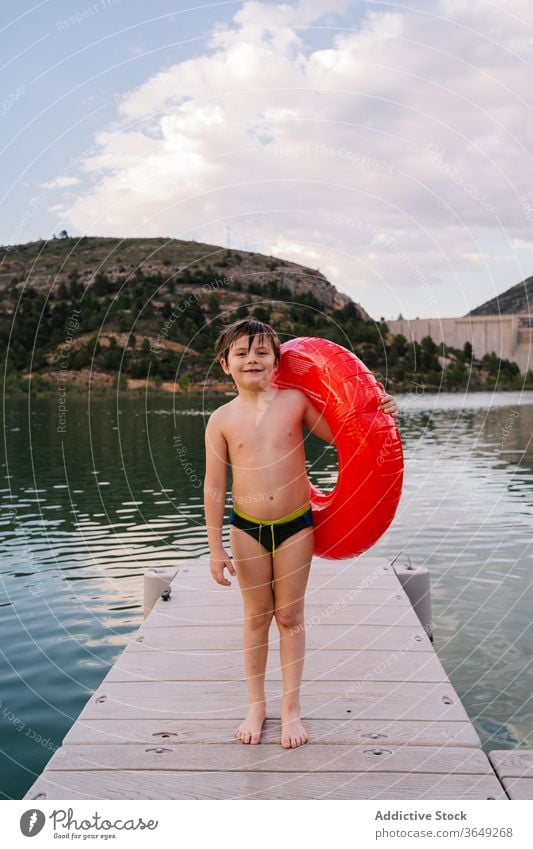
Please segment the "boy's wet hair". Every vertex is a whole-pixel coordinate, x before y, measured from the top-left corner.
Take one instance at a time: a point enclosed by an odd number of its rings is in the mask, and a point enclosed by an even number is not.
[[[248,336],[248,351],[249,351],[256,336],[261,338],[272,348],[275,356],[275,363],[278,364],[280,357],[280,341],[274,329],[268,324],[252,318],[244,318],[233,323],[224,328],[219,335],[215,343],[215,357],[217,361],[223,360],[227,363],[229,351],[232,345],[239,337]]]

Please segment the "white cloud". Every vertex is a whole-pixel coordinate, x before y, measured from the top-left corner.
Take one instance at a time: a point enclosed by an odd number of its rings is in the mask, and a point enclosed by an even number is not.
[[[269,29],[280,27],[306,26],[318,21],[327,15],[334,13],[342,14],[347,11],[351,0],[301,0],[295,3],[282,3],[270,4],[250,0],[243,4],[242,9],[235,15],[234,20],[237,25],[243,29],[248,27],[252,29],[258,28]]]
[[[352,293],[374,316],[390,309],[408,315],[462,313],[532,272],[520,265],[524,252],[513,253],[513,246],[530,240],[531,226],[527,211],[533,204],[531,103],[526,85],[533,57],[530,30],[533,14],[530,3],[508,0],[504,11],[480,0],[467,4],[453,0],[434,0],[415,8],[368,12],[357,27],[323,32],[324,47],[308,47],[305,28],[334,13],[343,14],[354,4],[319,0],[272,4],[244,2],[230,27],[216,27],[206,53],[163,70],[120,100],[117,121],[98,135],[100,153],[85,160],[82,167],[100,180],[73,208],[68,223],[82,231],[102,235],[171,235],[225,245],[227,225],[231,226],[233,244],[244,249],[247,239],[261,250],[320,267],[341,288]]]
[[[73,176],[59,176],[52,181],[41,183],[40,185],[45,188],[50,189],[59,188],[63,188],[79,184],[82,181],[78,178]]]

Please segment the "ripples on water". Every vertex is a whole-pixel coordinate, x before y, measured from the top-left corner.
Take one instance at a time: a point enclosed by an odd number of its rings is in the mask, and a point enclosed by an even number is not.
[[[7,799],[22,797],[142,619],[142,583],[144,570],[151,565],[166,565],[208,554],[202,503],[204,419],[225,398],[196,405],[190,398],[173,402],[154,395],[144,407],[144,398],[122,398],[117,412],[115,399],[92,399],[90,419],[84,401],[70,398],[66,434],[57,435],[57,415],[52,399],[32,400],[29,420],[25,401],[10,401],[6,417],[4,483],[0,488],[0,533],[2,541],[0,613],[1,661],[0,738],[4,761],[0,790]],[[431,569],[435,648],[481,737],[485,750],[533,744],[531,585],[533,490],[533,393],[398,396],[405,461],[404,492],[393,525],[371,552],[391,559],[399,554]],[[310,479],[317,485],[329,489],[336,480],[336,449],[308,436],[306,443]]]

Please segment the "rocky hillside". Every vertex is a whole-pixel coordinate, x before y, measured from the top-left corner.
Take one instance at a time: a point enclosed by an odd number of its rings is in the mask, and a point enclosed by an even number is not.
[[[77,272],[79,282],[85,288],[91,286],[98,274],[105,274],[110,281],[127,287],[141,274],[153,277],[161,274],[163,287],[173,280],[186,288],[193,275],[195,285],[203,274],[208,284],[212,282],[215,274],[228,279],[228,290],[234,288],[230,282],[240,283],[245,292],[251,283],[265,290],[271,280],[288,289],[294,297],[310,292],[328,310],[343,308],[351,299],[338,292],[319,271],[284,260],[256,253],[236,250],[190,241],[156,238],[123,239],[82,237],[33,242],[21,245],[0,248],[0,292],[4,292],[13,283],[21,288],[29,282],[34,290],[45,294],[62,282],[68,282],[72,273]],[[368,315],[358,306],[362,316],[369,320]]]
[[[78,239],[68,237],[0,248],[0,337],[6,356],[5,368],[12,379],[39,375],[49,381],[59,366],[72,385],[83,383],[89,375],[96,383],[109,384],[119,377],[129,385],[147,378],[163,381],[181,381],[181,385],[214,381],[212,363],[214,341],[223,324],[248,315],[273,323],[282,338],[292,335],[321,335],[345,344],[359,328],[361,344],[376,344],[376,325],[361,308],[335,289],[319,271],[273,257],[194,242],[159,238],[122,239],[85,237]]]
[[[467,313],[467,315],[491,315],[521,313],[522,314],[530,314],[533,302],[533,276],[531,276],[497,296],[487,301],[481,305]]]

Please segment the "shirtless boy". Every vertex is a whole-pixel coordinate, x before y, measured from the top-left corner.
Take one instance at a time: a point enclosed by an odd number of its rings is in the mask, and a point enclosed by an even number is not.
[[[270,384],[279,359],[279,340],[271,326],[252,319],[243,319],[224,329],[216,342],[216,356],[226,374],[231,375],[239,395],[213,412],[206,427],[206,467],[204,498],[212,577],[220,585],[232,585],[224,574],[224,568],[237,577],[244,604],[243,650],[248,694],[248,713],[235,732],[235,737],[244,743],[259,744],[266,711],[264,682],[268,648],[269,627],[274,616],[280,635],[280,655],[283,683],[281,707],[281,747],[294,748],[308,742],[308,735],[300,717],[300,689],[305,655],[304,597],[313,550],[313,531],[310,507],[310,487],[306,472],[302,425],[329,443],[334,438],[325,420],[303,392],[297,389],[277,389]],[[233,509],[229,520],[233,564],[222,543],[222,527],[226,494],[228,461],[231,465]],[[390,395],[384,394],[380,409],[393,415],[397,415],[397,404]]]

